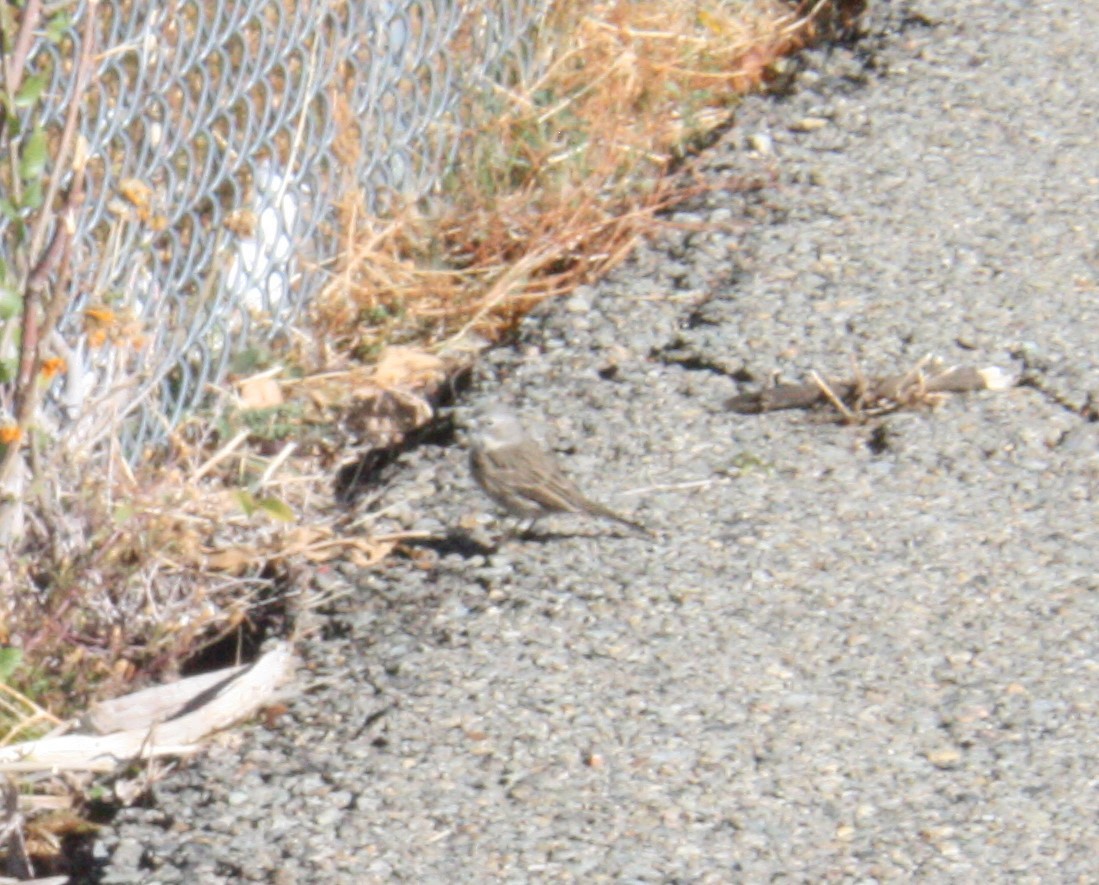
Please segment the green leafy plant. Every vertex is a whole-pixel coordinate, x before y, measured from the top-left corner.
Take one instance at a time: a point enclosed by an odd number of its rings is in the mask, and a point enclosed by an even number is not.
[[[83,203],[87,146],[76,130],[82,102],[93,68],[97,0],[88,1],[79,40],[70,40],[74,55],[69,68],[55,70],[57,56],[35,51],[41,37],[61,45],[70,25],[67,11],[55,9],[47,19],[43,4],[0,0],[0,190],[0,215],[6,240],[7,262],[0,262],[0,475],[0,493],[7,492],[36,417],[42,386],[38,381],[49,356],[45,345],[70,301],[70,265],[76,213]],[[65,77],[76,84],[61,127],[47,126],[44,99],[49,84]],[[0,521],[0,544],[11,543],[9,535],[20,521]],[[21,507],[23,502],[10,493],[0,498],[0,507]]]
[[[4,646],[0,648],[0,684],[6,685],[10,684],[11,678],[23,663],[23,655],[21,649],[9,646]]]
[[[235,493],[237,500],[245,514],[250,517],[258,511],[264,512],[278,521],[287,523],[294,522],[297,518],[292,508],[280,499],[268,496],[257,498],[249,490],[241,489]]]

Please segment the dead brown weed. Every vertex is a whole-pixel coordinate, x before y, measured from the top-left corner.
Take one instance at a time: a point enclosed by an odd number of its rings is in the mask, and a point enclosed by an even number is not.
[[[18,644],[18,665],[7,667],[0,716],[8,740],[51,727],[92,696],[117,694],[172,671],[204,645],[242,630],[291,598],[310,606],[302,571],[323,569],[333,559],[367,569],[387,556],[408,534],[369,534],[332,500],[332,472],[355,447],[393,446],[431,419],[434,398],[485,343],[501,338],[533,306],[610,272],[642,237],[660,227],[659,214],[703,188],[688,176],[668,175],[695,147],[726,123],[739,96],[766,84],[785,55],[813,40],[822,29],[846,26],[861,8],[861,0],[802,2],[710,0],[558,0],[542,29],[545,68],[529,83],[519,75],[477,99],[456,167],[435,197],[398,208],[385,220],[368,216],[361,198],[351,193],[340,209],[344,251],[329,286],[314,302],[314,335],[288,359],[299,371],[278,367],[226,382],[215,415],[177,428],[169,450],[135,476],[120,458],[104,472],[61,484],[65,497],[38,503],[25,554],[0,563],[0,584],[20,590],[0,597],[0,645]],[[340,150],[355,151],[358,139],[348,137]]]
[[[639,238],[660,227],[659,214],[703,188],[688,176],[668,176],[698,143],[726,123],[739,95],[765,85],[783,56],[812,40],[823,22],[859,4],[651,0],[560,0],[542,29],[548,64],[530,83],[518,76],[479,99],[455,169],[435,197],[399,208],[386,220],[370,217],[355,194],[340,209],[344,250],[329,287],[314,301],[315,335],[289,359],[300,371],[277,367],[226,383],[215,421],[199,418],[175,431],[170,450],[135,476],[121,460],[68,486],[64,499],[44,501],[29,531],[28,554],[8,559],[1,581],[21,590],[0,600],[0,645],[19,639],[24,662],[9,682],[32,706],[12,706],[9,718],[43,722],[40,711],[71,712],[93,694],[113,694],[169,672],[202,645],[239,630],[305,587],[298,574],[337,558],[367,568],[388,555],[404,536],[351,532],[352,517],[331,502],[332,471],[354,446],[393,445],[432,416],[432,396],[468,365],[477,348],[504,335],[533,305],[600,277],[625,259]],[[21,734],[30,726],[12,720],[7,727]]]
[[[316,321],[326,343],[368,359],[384,342],[419,342],[434,346],[472,333],[496,340],[537,303],[604,275],[628,255],[639,237],[659,227],[658,213],[697,193],[701,185],[665,174],[698,142],[726,123],[739,96],[766,83],[779,59],[810,40],[829,3],[792,5],[768,0],[748,4],[718,0],[685,4],[659,0],[565,0],[556,4],[540,35],[551,61],[535,80],[500,86],[479,99],[455,166],[439,199],[406,206],[385,222],[368,216],[355,196],[343,205],[341,226],[349,235],[339,272],[316,302]]]

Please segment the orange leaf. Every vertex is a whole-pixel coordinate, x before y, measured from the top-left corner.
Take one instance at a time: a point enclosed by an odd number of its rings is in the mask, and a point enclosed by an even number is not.
[[[52,357],[44,360],[41,366],[41,374],[48,379],[61,372],[65,371],[67,367],[66,361],[62,358],[58,357]]]

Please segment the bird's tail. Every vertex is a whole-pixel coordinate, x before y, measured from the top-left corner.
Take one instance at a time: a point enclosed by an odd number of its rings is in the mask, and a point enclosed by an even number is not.
[[[620,514],[601,504],[585,499],[586,508],[592,513],[598,516],[609,519],[631,528],[636,531],[651,537],[656,534],[650,528],[640,523],[630,519]]]

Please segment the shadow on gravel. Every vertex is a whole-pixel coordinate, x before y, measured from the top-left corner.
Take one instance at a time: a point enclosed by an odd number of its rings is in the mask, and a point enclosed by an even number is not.
[[[455,554],[463,558],[492,555],[508,545],[545,544],[567,541],[579,537],[629,537],[628,533],[611,528],[603,531],[530,531],[513,534],[505,533],[487,542],[461,529],[450,530],[446,535],[423,538],[412,538],[401,541],[401,546],[409,550],[429,550],[442,557]]]
[[[473,375],[471,367],[464,367],[427,398],[433,411],[433,418],[425,424],[400,435],[398,440],[389,445],[367,446],[357,457],[345,463],[338,469],[334,480],[333,491],[337,501],[347,506],[352,505],[369,488],[385,480],[399,455],[427,445],[448,447],[454,443],[456,436],[455,416],[450,410],[470,387]],[[392,414],[383,409],[373,417],[395,426],[400,426],[400,408]]]
[[[489,555],[498,549],[498,545],[486,544],[464,531],[459,529],[449,530],[445,536],[435,536],[424,538],[410,538],[401,542],[401,547],[417,550],[429,550],[437,554],[441,557],[455,554],[464,558]]]
[[[422,427],[408,433],[398,442],[391,445],[369,448],[355,460],[344,464],[337,470],[333,490],[337,501],[347,506],[351,505],[369,488],[383,481],[387,475],[386,470],[394,464],[400,455],[425,445],[448,446],[453,444],[455,437],[455,427],[453,415],[439,415]]]
[[[520,543],[549,544],[579,538],[626,538],[635,537],[632,533],[611,527],[603,530],[591,531],[580,530],[574,531],[538,531],[532,530],[512,536],[506,536],[496,545],[500,546],[510,541]]]

